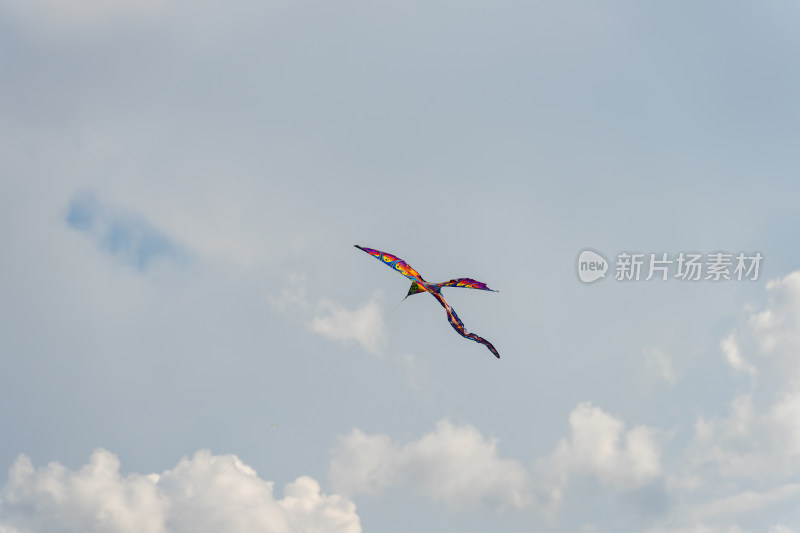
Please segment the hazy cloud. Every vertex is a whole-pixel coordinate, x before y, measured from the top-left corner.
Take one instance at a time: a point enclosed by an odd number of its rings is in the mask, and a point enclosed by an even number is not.
[[[661,527],[647,530],[647,533],[749,533],[735,525],[728,525],[715,527],[704,524],[696,524],[691,526]]]
[[[746,530],[737,525],[733,524],[717,525],[717,526],[700,523],[689,526],[661,526],[647,530],[646,533],[759,533],[764,530]],[[785,526],[780,524],[769,526],[767,533],[794,533],[794,530]]]
[[[727,362],[734,370],[741,371],[752,376],[757,375],[756,367],[744,359],[740,351],[735,335],[731,334],[722,339],[720,346]]]
[[[705,503],[694,506],[687,514],[689,520],[700,522],[706,521],[711,518],[729,518],[737,515],[755,512],[797,496],[800,491],[800,484],[790,484],[775,488],[766,492],[756,492],[750,490],[724,497]]]
[[[289,278],[287,283],[278,296],[271,296],[268,298],[270,303],[275,310],[281,313],[285,313],[295,311],[307,311],[311,305],[308,298],[308,293],[305,281],[305,277],[297,274],[292,274]]]
[[[677,381],[677,376],[673,366],[671,357],[665,352],[657,348],[649,348],[644,350],[644,354],[647,364],[666,382],[671,385],[674,385]]]
[[[767,478],[780,479],[795,475],[800,469],[800,393],[780,397],[763,412],[756,408],[751,394],[739,396],[731,402],[727,417],[700,418],[696,421],[694,439],[689,448],[689,470],[693,472],[701,471],[725,478],[763,479]]]
[[[311,329],[322,336],[341,341],[355,340],[367,351],[376,355],[380,354],[387,341],[387,332],[384,320],[384,316],[378,301],[379,293],[375,293],[369,301],[353,310],[349,310],[340,304],[327,300],[320,300],[317,305],[315,316],[310,325]]]

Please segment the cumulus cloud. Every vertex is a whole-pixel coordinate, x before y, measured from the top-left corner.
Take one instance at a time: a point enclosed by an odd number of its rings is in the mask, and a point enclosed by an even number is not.
[[[27,456],[20,456],[11,468],[8,482],[0,491],[0,533],[73,532],[150,533],[197,533],[226,531],[283,533],[316,532],[360,533],[361,529],[359,518],[351,501],[338,495],[325,495],[314,479],[303,476],[285,486],[281,500],[274,497],[272,482],[262,480],[257,473],[233,456],[213,456],[209,451],[199,451],[191,458],[185,458],[173,469],[159,475],[121,474],[119,461],[113,453],[100,449],[93,453],[88,464],[75,472],[55,462],[35,470]]]
[[[311,329],[315,332],[326,337],[341,341],[355,340],[368,352],[379,355],[386,344],[387,334],[382,312],[377,300],[379,293],[375,293],[370,300],[358,308],[350,310],[340,304],[327,300],[321,300],[317,305],[316,314],[310,325]]]
[[[476,427],[469,425],[458,426],[447,420],[441,420],[433,431],[405,444],[397,443],[385,434],[367,434],[357,428],[341,438],[332,458],[329,477],[336,490],[344,494],[375,493],[392,486],[404,486],[454,508],[481,505],[500,509],[510,507],[518,509],[533,507],[553,519],[563,498],[564,489],[572,476],[589,476],[615,491],[628,491],[642,488],[661,478],[661,451],[657,441],[657,430],[641,426],[626,430],[623,422],[588,403],[581,403],[570,414],[570,435],[559,442],[552,453],[537,462],[535,477],[519,460],[500,458],[496,439],[485,438]]]
[[[720,344],[725,360],[734,370],[752,378],[748,392],[739,394],[730,401],[727,412],[719,415],[700,415],[695,421],[692,438],[682,455],[680,465],[669,482],[673,490],[683,494],[684,504],[672,511],[667,531],[741,531],[725,524],[733,516],[776,516],[793,507],[790,502],[797,499],[800,487],[796,482],[800,469],[800,354],[800,271],[767,284],[768,303],[762,310],[746,309],[746,316],[740,327],[724,336]],[[773,523],[769,532],[785,531],[785,526]],[[762,523],[762,531],[770,523]]]
[[[10,469],[8,482],[0,493],[2,503],[0,519],[5,526],[33,531],[70,531],[147,532],[163,532],[168,503],[156,486],[158,478],[134,474],[124,477],[120,473],[120,463],[115,455],[104,450],[97,450],[92,456],[88,464],[77,471],[71,471],[55,461],[37,471],[26,456],[20,456]]]
[[[618,490],[625,490],[640,487],[655,480],[661,473],[661,450],[657,440],[657,430],[639,425],[626,431],[622,421],[588,402],[580,403],[569,415],[570,435],[558,444],[547,463],[552,475],[564,485],[571,475],[592,476],[603,484]]]
[[[744,371],[754,376],[758,375],[763,384],[783,390],[800,390],[800,299],[800,271],[792,273],[781,279],[770,281],[767,285],[769,300],[768,305],[762,311],[750,313],[742,327],[727,336],[722,342],[722,349],[727,361],[733,368]]]
[[[708,482],[715,476],[727,480],[750,481],[770,479],[773,484],[800,472],[800,356],[800,270],[767,284],[769,299],[767,306],[761,311],[750,311],[742,326],[724,337],[721,343],[722,352],[730,366],[753,377],[753,391],[738,396],[731,401],[727,416],[699,417],[695,424],[693,440],[687,451],[689,472],[705,472]]]
[[[534,502],[530,475],[520,461],[499,458],[496,439],[486,439],[475,427],[468,425],[458,426],[444,419],[438,423],[435,429],[418,440],[402,445],[395,443],[386,435],[368,435],[357,429],[340,439],[338,448],[334,451],[329,476],[334,487],[346,494],[359,493],[374,493],[386,487],[400,485],[408,487],[446,505],[456,508],[478,505],[500,508],[523,508]]]

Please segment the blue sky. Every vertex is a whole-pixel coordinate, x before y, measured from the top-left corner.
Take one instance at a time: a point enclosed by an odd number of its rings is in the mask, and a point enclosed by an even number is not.
[[[4,68],[0,153],[0,406],[0,533],[103,531],[127,532],[472,531],[800,532],[800,278],[794,231],[797,223],[798,62],[797,7],[787,2],[633,3],[295,3],[65,0],[40,2],[0,1],[0,60]],[[613,260],[617,253],[760,252],[765,258],[757,281],[605,281],[583,286],[576,276],[576,256],[587,246]],[[431,281],[472,276],[500,292],[444,289],[467,328],[495,344],[502,359],[453,333],[439,304],[423,293],[401,303],[409,282],[351,245],[379,248],[402,257]]]

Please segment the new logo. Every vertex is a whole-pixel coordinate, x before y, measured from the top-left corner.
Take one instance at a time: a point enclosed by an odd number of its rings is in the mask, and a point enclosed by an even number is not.
[[[579,279],[585,283],[592,283],[600,279],[604,279],[609,266],[608,261],[599,253],[591,249],[584,249],[579,253],[577,263],[577,271]]]

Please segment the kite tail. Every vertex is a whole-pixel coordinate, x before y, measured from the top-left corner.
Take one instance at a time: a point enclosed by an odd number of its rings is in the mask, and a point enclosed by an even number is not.
[[[488,348],[496,358],[500,358],[499,353],[489,341],[473,333],[469,333],[467,332],[463,323],[454,310],[446,301],[440,292],[430,292],[439,302],[445,308],[449,322],[455,331],[463,337],[482,344]]]
[[[490,342],[483,338],[473,333],[467,333],[463,336],[484,345],[494,354],[496,358],[501,358],[499,353]]]
[[[448,313],[448,319],[452,327],[463,337],[482,344],[488,348],[496,358],[500,358],[499,353],[490,342],[474,333],[467,332],[463,323],[451,307]]]

